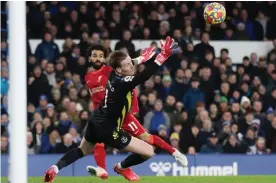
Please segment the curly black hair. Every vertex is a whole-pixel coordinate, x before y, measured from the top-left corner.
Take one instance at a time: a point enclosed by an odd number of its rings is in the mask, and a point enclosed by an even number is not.
[[[95,45],[91,45],[87,50],[87,58],[91,57],[91,54],[93,50],[99,50],[104,52],[104,56],[106,57],[106,55],[107,57],[106,52],[103,46],[102,45],[94,44]]]

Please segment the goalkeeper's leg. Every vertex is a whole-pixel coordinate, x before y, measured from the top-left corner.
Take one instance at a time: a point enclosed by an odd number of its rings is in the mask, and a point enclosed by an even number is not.
[[[83,138],[81,143],[79,147],[71,150],[66,153],[55,165],[53,165],[47,169],[45,173],[44,182],[52,182],[56,175],[60,170],[73,163],[79,159],[93,152],[93,147],[94,147],[92,143],[90,143]]]

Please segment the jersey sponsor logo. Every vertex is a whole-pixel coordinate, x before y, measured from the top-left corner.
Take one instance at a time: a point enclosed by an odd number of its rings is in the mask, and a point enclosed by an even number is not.
[[[98,93],[104,91],[105,91],[105,87],[103,86],[98,86],[100,87],[95,87],[91,89],[89,88],[90,95],[92,95],[96,93]]]
[[[134,76],[127,76],[122,79],[126,82],[131,82],[133,80]]]

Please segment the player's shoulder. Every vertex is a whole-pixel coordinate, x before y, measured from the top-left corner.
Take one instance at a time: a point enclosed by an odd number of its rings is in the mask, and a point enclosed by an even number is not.
[[[105,68],[105,66],[103,66],[98,70],[92,70],[88,72],[87,73],[85,76],[99,76],[104,74],[104,72],[105,74],[108,69]]]
[[[111,66],[107,65],[103,65],[103,69],[106,71],[110,71],[109,72],[113,71],[113,68]]]

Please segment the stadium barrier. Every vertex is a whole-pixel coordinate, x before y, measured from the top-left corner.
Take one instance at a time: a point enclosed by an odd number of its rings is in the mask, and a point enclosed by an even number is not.
[[[267,54],[272,48],[273,50],[273,45],[272,41],[219,41],[210,41],[210,45],[214,47],[217,58],[220,54],[220,50],[223,48],[227,48],[229,51],[229,56],[232,60],[232,64],[237,64],[242,63],[242,60],[244,56],[249,56],[253,52],[257,53],[258,56],[267,56]],[[141,49],[143,49],[149,46],[150,46],[151,42],[154,41],[159,42],[159,40],[134,40],[132,41],[135,46],[136,50]],[[30,46],[32,53],[34,53],[37,46],[37,45],[41,43],[41,39],[31,39],[30,41],[29,39]],[[58,46],[60,51],[62,52],[63,48],[63,44],[65,40],[60,39],[56,39],[55,42]],[[110,46],[113,51],[115,47],[115,46],[118,41],[119,40],[111,40],[110,42]],[[192,42],[195,44],[193,45],[195,45],[201,42],[196,40]],[[73,41],[78,44],[79,42],[78,38],[77,39]]]
[[[134,167],[134,171],[139,175],[144,176],[225,176],[248,175],[276,175],[276,155],[265,155],[261,156],[255,155],[200,155],[188,156],[189,161],[189,165],[186,169],[176,163],[173,157],[168,155],[157,155],[146,162],[140,165]],[[28,155],[28,176],[42,176],[47,168],[57,161],[62,155]],[[89,176],[85,169],[87,165],[96,165],[93,156],[87,156],[59,172],[59,176]],[[107,165],[109,174],[112,176],[116,175],[112,169],[114,164],[126,157],[125,155],[109,155],[107,158]],[[8,176],[8,169],[9,165],[8,156],[2,154],[1,159],[1,176]]]

